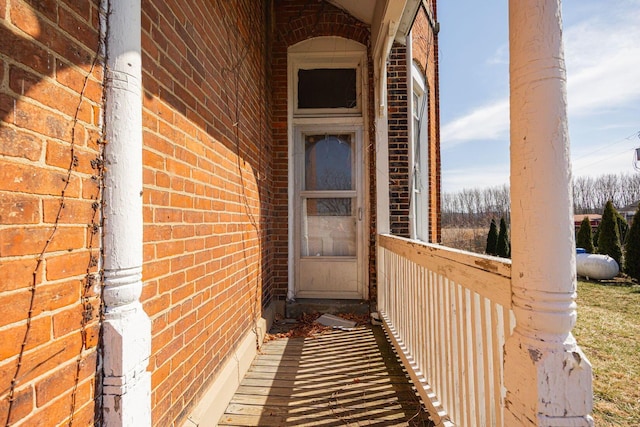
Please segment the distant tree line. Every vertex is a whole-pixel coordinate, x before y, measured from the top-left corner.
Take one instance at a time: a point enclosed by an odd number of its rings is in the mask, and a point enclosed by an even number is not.
[[[607,255],[614,259],[622,271],[635,280],[640,280],[640,208],[637,209],[630,228],[625,218],[621,216],[613,206],[612,201],[607,201],[602,212],[602,219],[596,232],[596,237],[592,233],[592,228],[588,218],[584,218],[577,233],[576,240],[576,247],[585,249],[587,253],[597,253]],[[510,243],[505,219],[501,217],[499,231],[495,219],[491,219],[484,253],[505,258],[510,258]],[[620,231],[624,229],[624,234]]]
[[[508,217],[510,208],[510,197],[508,184],[496,187],[465,189],[455,192],[447,192],[442,194],[441,209],[442,227],[486,227],[491,220],[495,218]]]
[[[635,216],[631,228],[615,208],[625,207],[640,200],[640,174],[607,174],[596,178],[586,177],[576,177],[573,186],[574,214],[603,214],[602,222],[593,235],[589,221],[585,219],[576,237],[577,247],[582,247],[591,253],[608,254],[618,262],[622,270],[636,280],[640,280],[640,210]],[[510,249],[508,227],[510,223],[510,193],[508,184],[494,187],[466,189],[456,192],[442,193],[442,211],[443,241],[445,245],[480,253],[486,253],[506,257],[510,256]],[[500,228],[496,225],[500,218]]]
[[[487,227],[491,219],[505,217],[509,224],[510,196],[508,184],[494,187],[465,189],[455,192],[447,192],[442,194],[442,227]],[[607,201],[611,201],[616,208],[621,208],[640,200],[640,174],[624,174],[606,174],[596,178],[588,177],[574,177],[573,189],[574,214],[601,213]]]
[[[601,213],[607,201],[611,201],[614,207],[618,209],[622,208],[640,200],[640,174],[606,174],[596,178],[586,177],[575,177],[573,184],[573,192],[574,210],[576,214]]]

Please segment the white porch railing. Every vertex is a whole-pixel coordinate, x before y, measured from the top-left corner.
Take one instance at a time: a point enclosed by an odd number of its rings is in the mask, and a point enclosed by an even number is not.
[[[385,327],[424,401],[429,406],[436,425],[481,426],[503,426],[505,392],[503,378],[504,343],[512,332],[515,322],[511,307],[511,265],[509,260],[503,260],[388,235],[378,235],[378,307]]]

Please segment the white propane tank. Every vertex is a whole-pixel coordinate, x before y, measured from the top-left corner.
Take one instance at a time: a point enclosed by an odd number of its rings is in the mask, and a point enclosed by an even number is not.
[[[576,266],[577,274],[590,279],[603,280],[613,279],[619,272],[619,268],[618,264],[614,259],[607,255],[583,253],[576,253]]]

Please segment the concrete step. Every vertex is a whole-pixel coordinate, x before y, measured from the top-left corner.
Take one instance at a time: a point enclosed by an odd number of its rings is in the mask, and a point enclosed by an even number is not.
[[[285,317],[289,318],[298,319],[303,313],[310,314],[319,313],[323,314],[325,313],[337,315],[341,313],[368,314],[370,310],[369,301],[346,299],[322,299],[300,298],[293,301],[287,301],[285,307]]]

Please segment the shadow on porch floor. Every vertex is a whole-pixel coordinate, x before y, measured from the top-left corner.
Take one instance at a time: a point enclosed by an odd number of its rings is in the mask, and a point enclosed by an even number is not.
[[[324,426],[432,426],[424,409],[397,357],[380,326],[364,326],[350,331],[334,330],[312,337],[283,338],[268,342],[262,348],[219,422],[219,426],[301,426],[305,425]]]

